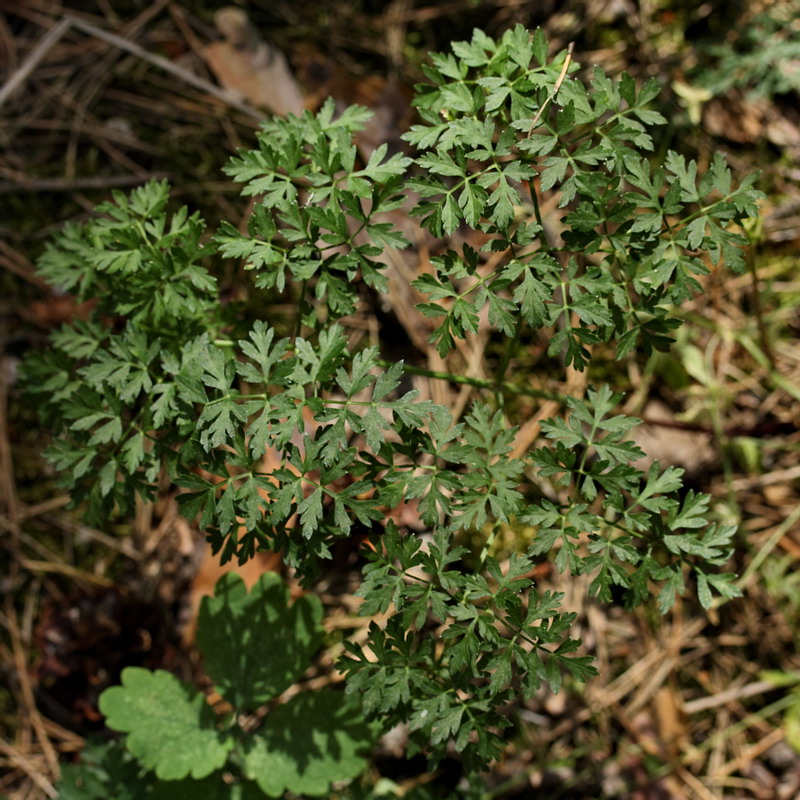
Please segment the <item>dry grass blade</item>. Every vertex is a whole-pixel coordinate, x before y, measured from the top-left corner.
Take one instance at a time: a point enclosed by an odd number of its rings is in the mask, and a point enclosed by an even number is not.
[[[754,696],[758,696],[777,689],[776,685],[769,681],[757,681],[740,687],[736,687],[712,696],[704,697],[683,703],[683,711],[689,715],[737,700]]]
[[[210,95],[256,119],[260,119],[262,114],[230,92],[219,87],[164,57],[150,52],[130,40],[70,15],[65,15],[43,38],[41,42],[0,90],[0,108],[16,90],[20,88],[50,50],[64,35],[72,27],[138,57],[178,78],[185,83]]]
[[[23,254],[16,250],[8,243],[0,239],[0,266],[22,278],[27,282],[32,284],[42,289],[46,288],[46,283],[35,274],[35,267]],[[2,193],[2,188],[3,184],[0,184],[0,193]]]
[[[147,181],[171,177],[169,173],[163,172],[142,172],[132,175],[99,176],[64,178],[46,178],[26,180],[22,182],[0,182],[0,195],[15,192],[27,191],[36,192],[55,192],[121,188],[140,185]],[[12,271],[16,271],[8,260],[8,268]],[[33,282],[39,282],[34,275],[29,279]],[[5,265],[7,260],[3,259],[1,263]]]
[[[550,102],[555,98],[565,79],[568,72],[572,57],[574,46],[574,42],[570,42],[567,47],[567,51],[561,71],[554,86],[553,90],[546,100],[540,107],[531,122],[528,134],[530,136],[533,132]]]
[[[23,644],[15,612],[8,602],[2,621],[11,641],[15,675],[19,690],[18,697],[22,711],[34,732],[43,753],[47,771],[47,775],[38,774],[42,781],[36,781],[52,797],[56,797],[51,781],[56,780],[60,773],[57,754],[49,738],[41,715],[36,705],[26,659],[26,648]]]
[[[169,73],[178,78],[185,83],[203,91],[215,97],[223,102],[256,119],[261,119],[263,115],[251,106],[241,101],[233,94],[216,86],[203,78],[161,56],[151,53],[127,39],[75,18],[67,17],[75,28],[128,52]]]
[[[55,798],[59,795],[52,782],[43,775],[42,767],[38,760],[33,761],[18,749],[13,747],[0,739],[0,750],[8,760],[9,764],[23,772],[47,797]],[[27,798],[34,796],[30,791],[23,796]]]
[[[25,82],[30,75],[47,55],[52,48],[64,35],[72,25],[72,20],[66,17],[61,20],[49,31],[45,35],[37,46],[20,66],[8,79],[0,90],[0,109],[5,104],[6,100],[12,96]]]

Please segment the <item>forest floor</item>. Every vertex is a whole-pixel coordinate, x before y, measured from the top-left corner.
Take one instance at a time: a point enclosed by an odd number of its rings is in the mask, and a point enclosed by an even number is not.
[[[492,797],[637,799],[800,798],[800,132],[800,21],[792,0],[748,3],[619,0],[440,2],[419,0],[252,3],[247,27],[240,16],[214,17],[216,5],[198,0],[148,2],[0,0],[0,477],[0,797],[21,800],[55,797],[60,765],[76,757],[89,733],[103,728],[96,697],[130,663],[191,673],[197,665],[190,644],[194,610],[221,572],[193,524],[177,516],[173,502],[145,506],[119,529],[98,531],[82,523],[41,455],[49,436],[17,392],[16,367],[27,351],[44,346],[47,334],[82,314],[79,304],[43,284],[34,266],[48,236],[67,221],[85,218],[112,191],[166,176],[180,202],[199,210],[212,228],[221,218],[239,224],[248,209],[221,168],[238,147],[251,145],[263,115],[316,109],[329,94],[341,107],[358,102],[376,111],[368,142],[394,141],[415,119],[409,100],[427,54],[469,37],[474,26],[494,36],[517,23],[546,29],[553,53],[573,42],[575,62],[643,80],[655,76],[664,89],[657,106],[669,120],[655,151],[679,150],[704,165],[721,149],[738,178],[758,169],[767,200],[751,232],[750,273],[734,277],[711,272],[700,295],[682,311],[686,322],[674,347],[644,373],[631,358],[625,410],[645,418],[640,444],[654,459],[685,469],[692,487],[712,494],[715,513],[739,523],[735,571],[744,596],[707,614],[688,596],[663,618],[649,608],[632,614],[588,601],[582,581],[546,574],[545,584],[566,593],[586,648],[596,655],[602,679],[542,700],[493,774]],[[398,314],[403,352],[391,353],[434,371],[448,367],[415,325],[415,316]],[[470,389],[434,382],[428,396],[460,411],[471,401]],[[264,37],[274,58],[256,65],[235,42]],[[414,761],[391,776],[403,786],[430,779]],[[365,307],[356,323],[380,336],[382,322]],[[243,567],[248,581],[277,562],[265,556]],[[482,352],[462,352],[458,358],[480,376]],[[223,300],[247,291],[221,274]]]

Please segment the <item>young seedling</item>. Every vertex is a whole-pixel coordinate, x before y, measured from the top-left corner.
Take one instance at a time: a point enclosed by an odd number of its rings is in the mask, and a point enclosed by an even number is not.
[[[122,685],[107,689],[100,697],[100,709],[109,728],[126,733],[124,752],[110,745],[90,751],[85,764],[67,770],[61,786],[61,800],[115,797],[255,800],[266,797],[282,797],[287,791],[313,796],[327,795],[333,782],[352,779],[364,770],[373,735],[353,699],[331,688],[296,694],[286,702],[272,707],[261,724],[255,728],[252,713],[274,700],[303,675],[322,640],[322,606],[315,596],[304,596],[289,605],[287,588],[274,573],[264,574],[249,594],[241,578],[231,573],[220,578],[213,598],[203,598],[196,637],[210,679],[233,710],[224,717],[216,715],[204,695],[169,672],[130,667],[122,671]]]

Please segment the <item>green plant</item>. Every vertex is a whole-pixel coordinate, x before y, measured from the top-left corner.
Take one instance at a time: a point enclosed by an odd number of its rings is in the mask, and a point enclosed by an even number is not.
[[[742,89],[754,96],[771,97],[776,95],[800,92],[800,24],[795,3],[779,1],[756,13],[748,12],[729,33],[724,43],[702,48],[700,54],[704,63],[696,68],[697,82],[714,96],[720,96],[734,88]]]
[[[800,673],[793,671],[770,670],[760,673],[760,679],[776,686],[789,689],[785,698],[783,722],[783,729],[786,741],[798,752],[800,752]]]
[[[162,470],[178,488],[184,515],[198,521],[221,558],[246,560],[260,547],[278,550],[310,586],[320,559],[340,540],[371,530],[360,590],[362,615],[386,615],[371,624],[366,644],[349,643],[340,665],[368,713],[388,726],[408,722],[410,752],[424,751],[435,764],[452,743],[469,771],[481,769],[502,752],[513,703],[533,696],[545,682],[558,691],[564,671],[582,682],[596,672],[569,632],[575,616],[560,609],[562,595],[533,586],[531,570],[551,553],[557,570],[591,575],[591,596],[632,607],[648,601],[655,586],[663,613],[691,580],[703,605],[739,594],[729,575],[716,571],[729,560],[734,527],[708,520],[709,497],[682,486],[682,469],[654,465],[645,472],[632,465],[643,453],[626,436],[640,421],[616,412],[621,396],[607,385],[592,386],[585,397],[561,396],[512,366],[531,342],[548,339],[545,370],[609,368],[614,359],[647,357],[668,347],[679,320],[670,311],[697,293],[709,260],[742,271],[744,238],[730,226],[758,213],[752,177],[736,188],[719,153],[705,174],[676,152],[652,165],[650,128],[664,122],[647,104],[659,93],[654,80],[639,89],[628,75],[612,81],[597,67],[584,84],[566,52],[549,61],[545,36],[517,27],[495,41],[479,31],[448,54],[435,54],[416,99],[420,120],[405,136],[414,156],[376,151],[360,165],[353,137],[370,113],[354,106],[335,119],[331,102],[315,114],[266,121],[255,149],[241,151],[225,170],[256,201],[245,233],[226,223],[203,245],[201,220],[183,209],[169,216],[167,184],[154,182],[99,208],[104,215],[66,229],[39,261],[45,279],[97,302],[89,320],[66,327],[53,337],[54,350],[27,364],[28,388],[59,437],[49,452],[63,483],[95,522],[131,510],[135,494],[153,498]],[[382,361],[378,346],[350,350],[343,319],[362,299],[387,290],[384,250],[408,245],[386,214],[403,212],[407,189],[421,198],[411,213],[430,234],[449,243],[413,283],[422,315],[434,321],[432,340],[443,357],[486,324],[491,330],[495,377],[484,381]],[[214,279],[202,265],[220,257],[241,259],[267,298],[279,295],[296,304],[297,317],[250,320],[236,305],[219,303]],[[413,372],[472,385],[479,398],[462,421],[407,386]],[[541,423],[548,444],[511,456],[523,407],[519,396],[557,398],[567,413]],[[494,557],[495,536],[509,526],[525,544],[505,565]],[[387,522],[392,510],[415,503],[426,538]],[[541,197],[556,194],[560,219],[543,220]],[[459,227],[485,241],[480,251],[451,237]],[[481,537],[480,553],[464,547],[465,533]],[[263,456],[269,448],[280,466],[265,470]]]
[[[321,642],[322,605],[315,596],[304,596],[288,606],[288,591],[276,574],[268,572],[248,593],[242,580],[233,573],[220,578],[213,598],[203,598],[196,635],[207,673],[231,709],[224,717],[217,716],[202,694],[170,673],[131,667],[122,671],[122,685],[105,690],[99,700],[108,727],[126,733],[126,751],[110,743],[91,748],[81,765],[66,770],[59,797],[170,798],[242,798],[282,797],[287,790],[314,796],[327,794],[332,782],[355,778],[367,765],[363,755],[373,741],[372,733],[352,699],[330,688],[298,694],[271,709],[258,727],[253,713],[276,698],[301,677]],[[223,782],[221,770],[229,774]]]

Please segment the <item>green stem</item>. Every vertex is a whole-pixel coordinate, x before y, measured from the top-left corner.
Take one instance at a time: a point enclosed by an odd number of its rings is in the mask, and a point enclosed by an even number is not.
[[[524,317],[520,315],[517,321],[513,335],[511,339],[507,341],[504,349],[503,356],[496,375],[495,384],[498,389],[503,385],[505,375],[509,366],[512,357],[516,351],[525,323]]]
[[[800,388],[791,381],[785,377],[772,366],[766,353],[764,353],[755,341],[743,331],[733,329],[732,332],[734,337],[751,355],[761,367],[765,369],[774,385],[788,394],[796,400],[800,402]],[[705,320],[698,320],[702,325]],[[707,323],[707,327],[714,327]]]
[[[538,198],[538,195],[534,188],[532,180],[527,181],[528,188],[537,222],[541,229],[544,236],[546,237],[546,232],[544,228],[543,220],[541,214]]]
[[[303,314],[299,312],[297,315],[293,337],[293,341],[299,338],[302,328],[302,320]],[[304,302],[308,283],[307,279],[303,279],[300,292],[299,305],[301,310]]]
[[[746,257],[748,269],[751,279],[753,308],[756,318],[762,349],[768,360],[772,370],[776,370],[776,363],[775,358],[767,332],[764,317],[758,285],[758,278],[756,262],[755,242],[751,236],[750,241],[746,251]]]
[[[776,529],[765,544],[759,544],[758,552],[753,556],[752,560],[735,584],[738,588],[743,589],[747,587],[757,579],[759,569],[764,561],[768,558],[778,543],[793,527],[800,519],[800,506],[797,506]]]
[[[564,404],[567,402],[568,396],[558,392],[517,385],[507,381],[503,381],[498,385],[495,381],[453,374],[448,372],[432,370],[410,365],[404,364],[403,369],[406,373],[448,381],[452,383],[468,385],[494,392],[499,388],[503,391],[510,394],[534,397],[551,400]],[[380,366],[386,368],[393,366],[392,362],[379,359],[376,363]]]

